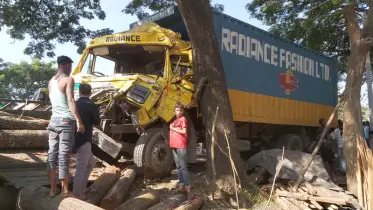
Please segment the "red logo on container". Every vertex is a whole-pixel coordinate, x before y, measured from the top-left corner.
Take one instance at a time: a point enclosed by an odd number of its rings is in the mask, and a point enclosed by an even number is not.
[[[298,81],[294,75],[293,74],[291,70],[287,70],[286,73],[284,73],[280,74],[280,86],[285,89],[286,95],[290,95],[290,92],[295,90],[297,89],[299,85],[298,86]]]

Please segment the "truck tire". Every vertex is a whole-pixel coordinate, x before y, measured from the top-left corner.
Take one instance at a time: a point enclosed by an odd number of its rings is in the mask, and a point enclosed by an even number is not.
[[[168,175],[172,168],[174,162],[173,158],[172,151],[168,145],[162,134],[162,128],[150,128],[143,133],[138,140],[135,147],[134,152],[134,161],[137,166],[142,169],[145,174],[148,178],[160,178]]]
[[[282,148],[284,145],[286,150],[303,151],[303,144],[302,140],[300,136],[296,134],[283,134],[278,141],[277,145],[278,148]]]

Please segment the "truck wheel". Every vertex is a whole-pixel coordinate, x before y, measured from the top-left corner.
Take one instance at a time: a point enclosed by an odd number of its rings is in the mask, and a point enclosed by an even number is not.
[[[284,134],[286,135],[282,135],[279,140],[277,146],[278,144],[278,148],[283,148],[281,147],[285,146],[285,149],[288,150],[303,151],[303,143],[301,137],[295,134]]]
[[[169,147],[162,134],[161,128],[150,128],[143,133],[138,140],[135,147],[134,152],[134,161],[137,166],[142,169],[147,177],[152,178],[160,178],[165,176],[169,173],[172,168],[174,162],[173,159],[172,151]]]

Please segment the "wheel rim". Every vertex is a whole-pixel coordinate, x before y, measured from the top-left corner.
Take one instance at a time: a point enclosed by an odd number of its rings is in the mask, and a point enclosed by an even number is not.
[[[167,166],[168,161],[169,158],[168,158],[170,150],[163,139],[158,139],[160,140],[157,140],[152,149],[151,154],[151,159],[153,167],[156,170],[162,170],[162,167],[163,169],[166,164]]]

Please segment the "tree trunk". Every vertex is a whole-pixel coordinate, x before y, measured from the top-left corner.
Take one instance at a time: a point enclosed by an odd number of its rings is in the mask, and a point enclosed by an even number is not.
[[[170,197],[160,203],[157,204],[146,210],[171,210],[177,207],[183,202],[186,200],[186,196],[182,194],[178,194]]]
[[[134,169],[126,169],[122,175],[105,196],[102,200],[99,207],[109,210],[115,209],[117,207],[123,202],[125,198],[128,194],[133,182],[136,177],[136,173]]]
[[[220,50],[217,41],[213,25],[212,15],[212,11],[209,0],[189,1],[178,0],[177,2],[193,46],[193,66],[197,85],[203,76],[207,78],[207,82],[201,96],[200,103],[201,111],[203,115],[204,125],[206,129],[206,135],[207,147],[210,148],[211,142],[211,130],[215,113],[219,106],[219,110],[215,130],[215,140],[216,144],[214,155],[215,157],[217,190],[233,195],[234,193],[233,174],[230,159],[223,153],[228,154],[227,143],[225,137],[226,130],[231,147],[232,158],[241,180],[245,177],[245,173],[242,162],[236,147],[236,131],[229,97],[227,87],[223,65],[219,54]],[[212,166],[209,161],[208,172],[209,180],[212,181]]]
[[[150,189],[152,190],[146,190],[137,196],[133,198],[128,200],[115,209],[116,210],[145,210],[156,204],[158,204],[160,201],[160,196],[159,191]]]
[[[44,149],[48,148],[48,131],[46,130],[0,130],[0,149]]]
[[[361,182],[359,174],[361,172],[358,166],[357,144],[360,139],[364,139],[363,135],[360,98],[362,80],[366,57],[371,45],[371,40],[364,37],[373,37],[373,27],[372,23],[373,14],[373,10],[370,8],[367,21],[364,25],[362,31],[357,21],[357,16],[355,10],[355,5],[350,5],[346,6],[345,11],[345,19],[346,19],[351,48],[350,56],[348,60],[347,82],[346,83],[345,91],[348,96],[344,108],[343,145],[344,151],[344,155],[346,162],[346,171],[348,190],[359,197],[359,186]]]
[[[120,177],[120,174],[117,169],[113,167],[109,167],[105,169],[104,173],[99,176],[89,188],[87,194],[87,202],[92,203],[90,204],[98,205],[102,199],[110,189]]]
[[[10,117],[0,116],[0,129],[5,129],[18,130],[16,129],[23,130],[46,130],[47,126],[48,128],[49,121],[45,120],[26,120]]]
[[[61,199],[59,195],[51,199],[49,196],[49,188],[41,186],[36,187],[25,187],[21,189],[18,195],[17,200],[17,207],[16,205],[17,210],[103,210],[103,209],[86,202],[82,201],[78,199],[69,197],[70,198]]]
[[[201,208],[204,202],[203,198],[196,198],[191,201],[187,201],[183,202],[180,206],[175,209],[176,210],[197,210]]]

